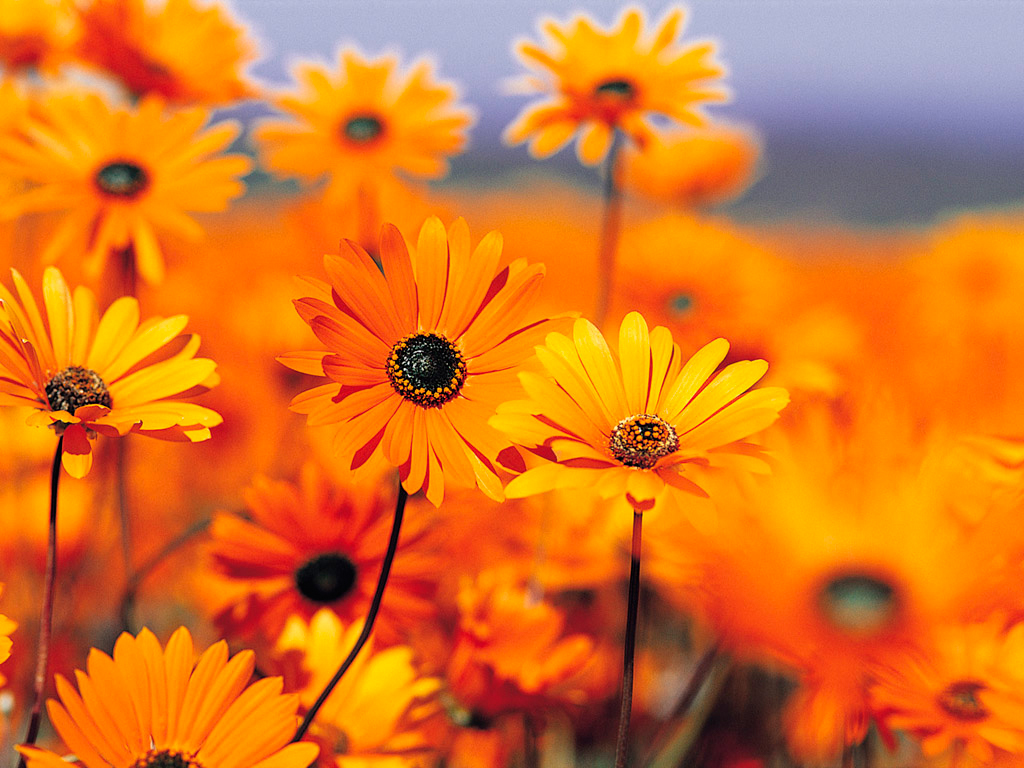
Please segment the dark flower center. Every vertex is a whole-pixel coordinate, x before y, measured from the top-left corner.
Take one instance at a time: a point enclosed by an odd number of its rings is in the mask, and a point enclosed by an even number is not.
[[[351,141],[361,144],[368,143],[379,137],[383,133],[384,125],[378,118],[372,115],[358,115],[347,120],[344,124],[342,130],[345,137]]]
[[[630,81],[623,79],[608,79],[598,84],[594,89],[595,96],[612,98],[618,100],[627,101],[633,98],[636,94],[636,89],[634,84]]]
[[[303,596],[313,602],[328,604],[341,599],[350,593],[356,583],[357,571],[352,561],[340,553],[330,552],[315,556],[300,567],[295,574],[296,587]]]
[[[678,316],[682,316],[688,314],[693,309],[695,302],[693,297],[688,294],[678,294],[671,299],[669,303],[670,312]]]
[[[78,408],[87,405],[100,405],[110,408],[113,404],[106,385],[95,371],[79,366],[71,366],[58,372],[44,386],[50,408],[55,411],[65,411],[73,415]]]
[[[148,187],[150,182],[149,176],[145,169],[134,163],[123,161],[117,161],[104,165],[95,175],[95,184],[101,192],[111,196],[130,199],[136,197]]]
[[[640,414],[621,420],[613,430],[608,444],[613,457],[626,466],[642,468],[651,468],[661,458],[674,452],[678,446],[678,439],[674,428],[663,419],[653,414]]]
[[[895,589],[890,585],[874,577],[862,574],[848,574],[833,579],[826,584],[819,597],[820,606],[827,620],[837,629],[855,636],[870,636],[885,628],[892,620],[896,612],[898,603]]]
[[[140,757],[132,764],[131,768],[203,768],[198,762],[181,751],[162,749],[160,750],[151,750],[146,754]]]
[[[960,721],[973,722],[983,720],[989,716],[989,712],[986,708],[978,699],[977,694],[986,688],[985,684],[971,680],[962,680],[953,683],[937,695],[937,702],[944,711]]]
[[[440,333],[420,333],[408,336],[394,345],[386,363],[386,371],[393,388],[404,398],[424,407],[440,407],[458,395],[467,377],[467,366],[459,349]]]

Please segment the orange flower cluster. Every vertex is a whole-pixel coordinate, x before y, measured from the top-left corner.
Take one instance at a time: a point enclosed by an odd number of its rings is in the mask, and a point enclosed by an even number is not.
[[[215,0],[0,0],[0,267],[0,432],[0,763],[98,768],[491,768],[606,764],[655,765],[1017,765],[1024,757],[1024,533],[1023,227],[1013,218],[966,214],[927,232],[846,233],[737,223],[707,209],[754,184],[764,146],[751,129],[711,120],[704,108],[728,100],[716,44],[683,39],[684,8],[672,6],[652,25],[639,8],[625,7],[608,27],[584,14],[540,21],[541,42],[520,39],[514,51],[528,71],[518,90],[537,96],[506,129],[505,139],[544,159],[572,141],[584,165],[606,164],[604,201],[551,174],[432,188],[467,146],[476,114],[441,64],[339,47],[335,63],[301,62],[290,85],[269,90],[244,71],[259,53],[249,27]],[[281,114],[244,124],[212,110],[255,98]]]

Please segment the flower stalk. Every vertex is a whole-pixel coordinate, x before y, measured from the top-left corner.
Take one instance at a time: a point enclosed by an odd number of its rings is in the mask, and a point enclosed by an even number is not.
[[[624,645],[620,711],[615,758],[615,768],[624,768],[627,760],[629,743],[628,736],[631,713],[636,637],[639,597],[642,524],[642,512],[634,510],[631,549],[631,564],[628,594],[627,619]]]

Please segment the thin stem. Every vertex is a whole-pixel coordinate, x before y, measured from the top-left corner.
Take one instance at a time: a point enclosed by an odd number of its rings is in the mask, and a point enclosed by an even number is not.
[[[132,578],[132,565],[131,532],[128,496],[128,482],[127,478],[128,470],[128,440],[119,440],[115,442],[117,454],[116,471],[117,499],[121,532],[122,556],[126,582]],[[130,622],[133,605],[129,605],[125,611],[122,603],[122,627],[126,630],[131,630]]]
[[[539,737],[539,724],[533,714],[525,713],[523,721],[524,755],[524,760],[525,768],[539,768],[540,764]]]
[[[408,492],[399,484],[398,495],[390,537],[377,585],[363,628],[354,646],[306,714],[291,741],[295,742],[300,741],[309,729],[319,710],[350,667],[369,638],[380,606],[396,551]]]
[[[211,518],[204,518],[191,525],[180,534],[169,542],[137,570],[129,575],[120,604],[119,613],[122,625],[126,630],[133,631],[135,603],[138,591],[146,577],[168,557],[193,538],[206,530],[212,523]]]
[[[642,522],[642,512],[634,510],[631,552],[631,566],[629,586],[626,629],[624,647],[621,703],[616,747],[615,768],[625,768],[628,750],[628,736],[631,713],[636,637],[639,598]]]
[[[48,533],[48,543],[45,566],[42,606],[34,686],[34,700],[30,717],[29,725],[24,744],[31,745],[35,743],[41,726],[42,707],[45,685],[47,678],[49,650],[52,631],[52,620],[55,592],[57,557],[57,513],[58,491],[63,449],[63,435],[58,440],[51,471],[50,503]],[[19,762],[19,768],[24,768],[25,760],[23,756]]]
[[[595,325],[602,327],[607,318],[610,306],[619,236],[621,226],[622,196],[616,180],[616,167],[619,155],[619,149],[623,139],[619,131],[615,130],[604,165],[603,206],[598,262],[599,278],[599,291],[595,315]]]

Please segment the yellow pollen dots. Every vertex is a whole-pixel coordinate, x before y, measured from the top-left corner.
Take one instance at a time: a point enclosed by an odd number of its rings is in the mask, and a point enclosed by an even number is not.
[[[132,764],[131,768],[202,768],[201,764],[184,753],[176,750],[161,749],[151,751],[140,757]]]
[[[972,680],[960,680],[951,684],[938,694],[936,699],[941,709],[958,720],[966,722],[976,722],[986,719],[990,713],[984,705],[978,698],[978,693],[986,688],[985,684]]]
[[[640,414],[623,419],[614,427],[609,442],[609,448],[614,458],[626,466],[649,469],[661,458],[674,452],[678,446],[678,438],[673,427],[657,415],[649,414]]]
[[[467,365],[460,350],[441,333],[414,333],[394,344],[386,364],[386,373],[395,391],[405,399],[425,408],[438,408],[458,395],[467,377]]]
[[[70,366],[56,373],[45,386],[45,391],[50,408],[55,411],[65,411],[73,415],[79,407],[87,405],[101,405],[109,408],[112,404],[111,396],[105,383],[95,371],[79,366]]]

